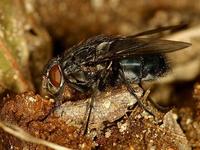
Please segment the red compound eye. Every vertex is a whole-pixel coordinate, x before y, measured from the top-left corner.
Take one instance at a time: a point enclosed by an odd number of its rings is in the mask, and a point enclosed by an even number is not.
[[[55,64],[57,65],[53,65],[50,70],[49,73],[49,79],[53,86],[57,87],[58,88],[59,88],[61,83],[62,77],[62,75],[59,65]]]

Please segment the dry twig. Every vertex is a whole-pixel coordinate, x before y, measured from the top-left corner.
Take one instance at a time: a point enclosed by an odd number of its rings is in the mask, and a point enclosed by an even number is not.
[[[18,138],[27,142],[35,143],[36,144],[40,144],[56,150],[72,150],[69,148],[67,148],[51,142],[48,142],[48,141],[37,138],[31,135],[26,132],[21,128],[15,125],[10,124],[5,122],[0,122],[0,127],[6,132]]]

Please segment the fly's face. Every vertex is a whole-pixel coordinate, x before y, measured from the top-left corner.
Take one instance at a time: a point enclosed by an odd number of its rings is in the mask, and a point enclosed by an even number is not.
[[[60,64],[60,59],[58,58],[54,58],[56,59],[53,59],[49,62],[47,68],[46,66],[45,72],[43,76],[43,88],[47,90],[50,94],[54,95],[58,93],[59,93],[59,92],[62,87],[64,83],[64,79],[62,71]]]

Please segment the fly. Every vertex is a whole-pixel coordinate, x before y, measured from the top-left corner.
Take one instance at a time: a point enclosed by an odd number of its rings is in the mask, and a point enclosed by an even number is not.
[[[48,90],[52,95],[59,99],[63,93],[63,87],[66,85],[77,91],[84,93],[86,92],[91,94],[91,100],[89,103],[84,131],[86,133],[96,93],[103,90],[108,86],[114,86],[117,84],[124,84],[130,93],[136,97],[139,105],[149,112],[135,94],[135,92],[130,83],[137,83],[139,84],[144,81],[154,80],[164,75],[169,69],[167,58],[165,57],[165,53],[171,52],[189,47],[191,44],[186,42],[166,40],[162,39],[147,37],[141,37],[145,35],[149,35],[180,27],[181,25],[176,26],[169,26],[143,32],[130,36],[109,36],[101,35],[93,37],[84,42],[74,46],[69,49],[60,57],[50,60],[45,69],[43,78],[44,88]]]

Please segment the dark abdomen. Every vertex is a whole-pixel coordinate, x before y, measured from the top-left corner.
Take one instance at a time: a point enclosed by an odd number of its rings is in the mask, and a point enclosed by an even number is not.
[[[163,55],[145,55],[143,56],[136,56],[132,58],[126,59],[119,61],[121,68],[122,68],[125,75],[126,80],[131,81],[129,82],[134,82],[138,83],[142,80],[148,81],[149,80],[154,80],[158,77],[162,76],[163,75],[167,72],[168,68],[168,64],[165,56]]]

